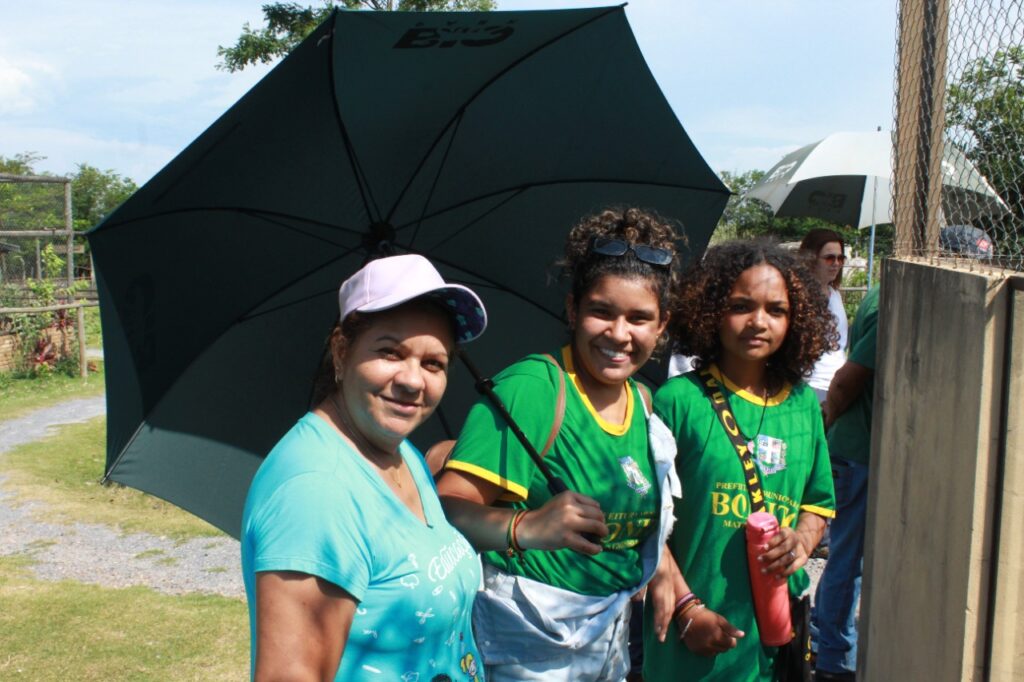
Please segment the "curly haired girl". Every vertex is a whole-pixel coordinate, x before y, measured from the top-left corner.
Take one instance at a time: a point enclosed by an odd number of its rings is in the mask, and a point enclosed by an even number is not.
[[[489,681],[534,679],[575,681],[623,679],[630,668],[627,645],[630,599],[649,579],[662,553],[671,506],[665,504],[674,454],[673,442],[662,425],[667,450],[649,452],[646,400],[633,375],[649,360],[667,326],[679,237],[667,221],[638,209],[609,210],[584,219],[569,232],[561,267],[571,285],[566,304],[571,339],[564,347],[521,359],[496,376],[494,389],[538,452],[546,449],[545,462],[570,490],[552,495],[546,481],[492,405],[482,400],[473,407],[437,485],[450,520],[482,551],[484,570],[484,586],[474,605],[474,625]],[[561,426],[553,426],[558,404],[563,404]]]
[[[754,464],[768,511],[777,517],[781,529],[760,557],[761,571],[789,581],[792,592],[802,593],[810,583],[802,568],[824,531],[825,519],[834,516],[834,495],[820,409],[813,391],[802,381],[822,353],[834,343],[836,334],[822,289],[798,257],[768,242],[732,242],[714,247],[682,276],[670,334],[682,353],[695,357],[695,370],[666,382],[655,396],[655,410],[677,439],[676,467],[685,494],[675,509],[677,522],[668,546],[674,561],[664,561],[649,591],[652,607],[645,630],[645,680],[680,679],[744,681],[772,679],[777,649],[760,644],[750,585],[743,526],[752,505],[743,464],[710,395],[718,388]]]

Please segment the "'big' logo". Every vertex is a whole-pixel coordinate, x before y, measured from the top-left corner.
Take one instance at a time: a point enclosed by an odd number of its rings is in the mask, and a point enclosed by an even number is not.
[[[421,23],[407,31],[395,44],[393,48],[449,48],[459,45],[470,47],[482,47],[496,44],[509,38],[514,32],[511,22],[501,25],[490,24],[485,20],[481,20],[475,26],[460,25],[455,21],[450,21],[440,27],[429,27]]]

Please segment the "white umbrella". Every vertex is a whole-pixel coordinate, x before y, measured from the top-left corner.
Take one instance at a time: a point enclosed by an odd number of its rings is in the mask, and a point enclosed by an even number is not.
[[[873,263],[874,231],[875,225],[893,223],[892,176],[894,148],[891,132],[878,131],[858,133],[835,133],[815,143],[807,145],[787,155],[770,170],[763,179],[743,196],[766,201],[778,217],[812,217],[858,228],[871,227],[868,276]],[[946,142],[942,161],[943,185],[942,203],[946,223],[964,224],[983,216],[1004,214],[1008,208],[984,177],[977,170],[960,149]]]

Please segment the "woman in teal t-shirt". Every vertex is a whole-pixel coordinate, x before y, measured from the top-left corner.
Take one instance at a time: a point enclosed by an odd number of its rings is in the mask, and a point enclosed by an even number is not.
[[[703,387],[709,383],[721,389],[757,468],[767,511],[776,515],[781,529],[760,559],[763,571],[789,581],[791,590],[799,594],[809,585],[802,567],[821,537],[827,519],[834,515],[834,495],[820,409],[814,393],[803,381],[822,352],[835,343],[835,327],[828,313],[827,300],[810,272],[791,254],[767,242],[736,242],[713,247],[683,275],[671,333],[681,352],[695,358],[695,370],[669,380],[657,392],[654,409],[675,436],[678,451],[676,465],[683,492],[669,546],[673,559],[664,562],[649,591],[651,606],[645,626],[644,679],[653,682],[682,679],[738,682],[773,679],[776,648],[761,645],[754,613],[743,526],[752,506],[743,467],[734,445]]]
[[[633,376],[649,359],[665,331],[678,236],[667,222],[636,209],[606,212],[583,219],[568,235],[563,265],[572,287],[566,306],[571,338],[567,346],[524,358],[495,376],[495,390],[521,429],[570,491],[552,496],[545,479],[490,402],[480,401],[473,407],[437,486],[451,520],[484,555],[484,588],[474,605],[474,626],[489,680],[621,680],[629,670],[627,643],[630,597],[642,587],[661,554],[663,518],[670,518],[671,498],[663,489],[674,453],[670,437],[664,433],[670,452],[660,458],[649,450],[647,407]],[[564,395],[564,416],[560,427],[553,428],[559,395]]]
[[[448,284],[423,256],[405,255],[373,260],[342,284],[339,292],[340,320],[332,332],[313,407],[276,445],[257,471],[247,496],[242,527],[242,566],[250,613],[252,674],[255,679],[381,680],[452,680],[479,682],[483,674],[471,628],[472,603],[480,580],[480,563],[466,539],[446,521],[425,461],[405,438],[434,411],[446,388],[448,369],[456,342],[469,341],[483,332],[487,319],[478,296],[464,286]]]

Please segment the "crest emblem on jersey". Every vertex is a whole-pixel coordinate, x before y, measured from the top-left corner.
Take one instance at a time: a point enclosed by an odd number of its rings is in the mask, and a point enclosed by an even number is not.
[[[781,439],[759,434],[752,444],[752,451],[759,468],[764,475],[770,475],[786,469],[786,454],[787,444]]]
[[[651,484],[644,475],[635,461],[632,457],[626,456],[619,459],[620,464],[626,476],[627,483],[638,495],[643,496],[647,494],[651,488]]]

